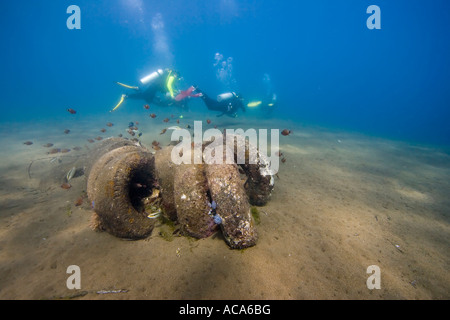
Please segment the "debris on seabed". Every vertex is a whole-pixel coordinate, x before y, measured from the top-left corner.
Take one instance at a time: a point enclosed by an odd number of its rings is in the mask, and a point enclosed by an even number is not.
[[[120,289],[118,290],[100,290],[95,293],[100,294],[109,294],[114,293],[112,294],[117,293],[126,293],[130,290],[124,289]]]

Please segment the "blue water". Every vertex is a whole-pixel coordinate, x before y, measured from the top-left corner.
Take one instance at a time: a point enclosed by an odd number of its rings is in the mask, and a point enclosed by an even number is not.
[[[212,95],[221,93],[231,86],[249,100],[262,97],[270,87],[277,96],[279,104],[270,117],[284,119],[321,126],[358,131],[372,135],[431,144],[450,145],[450,27],[450,2],[446,0],[421,1],[349,0],[336,1],[224,0],[167,0],[163,1],[127,0],[77,0],[39,1],[27,0],[18,2],[1,1],[0,29],[2,44],[0,52],[2,97],[0,105],[1,115],[0,122],[17,121],[37,121],[67,116],[67,107],[72,107],[82,114],[105,114],[116,104],[123,90],[114,81],[137,85],[138,79],[159,67],[173,67],[180,71],[185,85],[195,84]],[[217,76],[217,67],[213,66],[215,53],[222,53],[225,59],[232,56],[232,73],[227,81]],[[366,25],[368,6],[374,4],[381,8],[381,29],[369,30]],[[81,9],[81,30],[69,30],[65,24],[70,15],[65,11],[73,3]],[[140,106],[128,103],[124,112]],[[270,83],[262,81],[265,74],[270,75]]]

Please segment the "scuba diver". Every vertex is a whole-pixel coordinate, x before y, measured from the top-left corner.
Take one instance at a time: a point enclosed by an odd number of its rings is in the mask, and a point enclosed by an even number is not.
[[[175,96],[174,83],[176,80],[180,80],[180,76],[178,72],[170,69],[159,69],[154,72],[139,80],[145,87],[141,88],[136,86],[131,86],[118,82],[115,83],[126,88],[134,90],[136,92],[126,95],[127,94],[122,94],[120,101],[111,111],[112,112],[119,108],[126,99],[137,99],[146,101],[149,104],[153,104],[161,106],[179,105],[183,107],[186,101],[180,100],[175,100]],[[163,98],[157,96],[158,91],[163,94]]]
[[[277,99],[277,95],[274,93],[273,92],[270,96],[265,98],[262,102],[262,109],[265,113],[269,114],[273,112],[276,108],[278,104]]]
[[[244,112],[246,111],[245,107],[243,103],[243,99],[237,93],[231,92],[223,93],[217,96],[217,99],[213,99],[211,98],[200,90],[196,89],[197,92],[200,93],[200,97],[204,102],[206,106],[209,110],[223,112],[216,117],[219,117],[225,115],[235,118],[238,117],[236,113],[240,108]]]
[[[273,87],[270,75],[268,73],[264,73],[262,80],[264,86],[266,91],[264,99],[262,101],[262,108],[265,113],[270,114],[276,108],[277,104],[277,96],[275,92],[274,91],[274,87]]]

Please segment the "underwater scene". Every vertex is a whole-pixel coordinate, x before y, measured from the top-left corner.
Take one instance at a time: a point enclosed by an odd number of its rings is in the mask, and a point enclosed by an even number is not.
[[[0,144],[0,299],[5,300],[141,300],[446,300],[450,298],[450,28],[450,5],[449,1],[325,0],[285,1],[263,0],[58,0],[1,1],[1,60]]]

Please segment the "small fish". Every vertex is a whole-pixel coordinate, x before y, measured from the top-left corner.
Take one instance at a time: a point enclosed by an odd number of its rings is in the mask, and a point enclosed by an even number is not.
[[[102,128],[100,131],[104,133],[105,131],[106,133],[106,129]]]
[[[54,148],[52,149],[48,152],[46,153],[49,154],[55,154],[60,152],[62,150],[58,148]]]
[[[160,144],[160,143],[155,140],[152,142],[153,147],[154,146],[156,146]]]
[[[70,133],[70,130],[69,129],[65,129],[64,132],[66,134]]]
[[[133,122],[129,122],[128,128],[129,126],[129,128],[134,127],[134,123]]]
[[[207,124],[210,124],[211,122],[211,120],[209,119],[207,119]]]
[[[53,146],[55,144],[51,143],[48,143],[42,146],[48,148]]]
[[[34,143],[31,141],[27,141],[22,144],[28,145],[32,145]]]
[[[281,160],[283,164],[284,163],[286,162],[286,158],[283,157]]]
[[[164,134],[167,130],[167,128],[166,128],[162,130],[160,134],[160,135]]]
[[[113,126],[113,123],[109,122],[106,124],[106,126],[111,127]]]
[[[81,148],[77,146],[72,148],[74,149],[72,150],[79,151],[81,150]]]
[[[188,129],[191,129],[191,126],[190,125],[186,125],[187,130]]]
[[[75,206],[78,206],[82,205],[83,201],[83,199],[81,196],[77,198],[74,203]]]
[[[166,123],[169,122],[169,118],[165,118],[163,121]]]
[[[71,151],[70,149],[66,148],[62,149],[59,151],[62,153],[67,153]]]
[[[151,118],[156,118],[156,114],[153,113],[149,115]]]
[[[285,129],[281,132],[282,135],[287,136],[291,133],[291,130]]]
[[[135,136],[135,132],[133,130],[129,129],[127,131],[131,136]]]
[[[162,149],[161,148],[159,145],[158,145],[153,145],[152,148],[157,151]]]
[[[76,171],[76,167],[72,167],[68,172],[66,175],[66,181],[69,182],[73,177]]]
[[[123,135],[121,133],[117,136],[119,137],[123,137]]]
[[[94,143],[95,141],[92,139],[88,139],[86,140],[90,143]]]
[[[68,183],[63,183],[61,186],[61,188],[66,189],[66,190],[71,188],[72,186]]]
[[[153,212],[147,215],[148,218],[153,219],[158,218],[161,214],[161,210],[159,209],[155,212]]]
[[[68,108],[67,111],[72,114],[76,114],[77,113],[74,109],[70,108]]]
[[[139,125],[139,121],[136,121],[135,124],[138,125]]]
[[[177,124],[181,123],[180,122],[179,119],[176,120]]]
[[[149,110],[150,107],[147,103],[145,106],[144,104],[144,109]]]
[[[103,139],[103,138],[99,136],[94,139],[98,141],[99,141]]]

